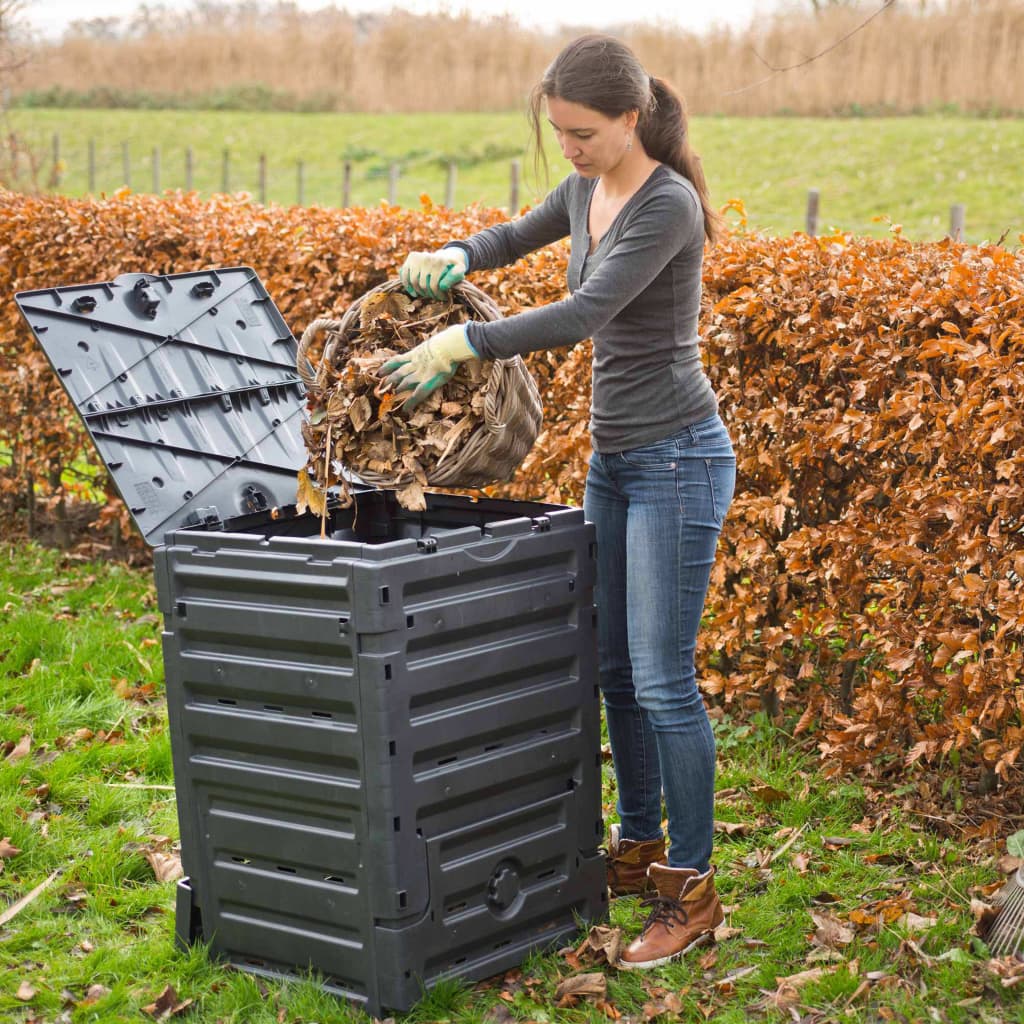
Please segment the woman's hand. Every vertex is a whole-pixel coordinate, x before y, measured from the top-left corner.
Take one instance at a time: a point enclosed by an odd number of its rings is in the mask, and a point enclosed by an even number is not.
[[[444,293],[463,280],[468,269],[468,257],[463,249],[456,247],[448,247],[435,252],[414,252],[408,255],[398,275],[406,291],[411,295],[419,295],[442,299]]]
[[[460,364],[466,360],[479,358],[478,354],[469,342],[465,325],[459,324],[447,328],[422,342],[410,351],[392,359],[381,366],[378,375],[385,378],[385,384],[400,394],[407,392],[412,392],[403,404],[404,408],[412,409],[451,379]]]

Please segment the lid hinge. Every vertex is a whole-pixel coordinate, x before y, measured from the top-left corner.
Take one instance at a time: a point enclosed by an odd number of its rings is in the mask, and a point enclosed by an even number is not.
[[[202,526],[208,529],[222,529],[222,519],[216,506],[199,507],[191,512],[187,518],[187,525],[197,525]]]

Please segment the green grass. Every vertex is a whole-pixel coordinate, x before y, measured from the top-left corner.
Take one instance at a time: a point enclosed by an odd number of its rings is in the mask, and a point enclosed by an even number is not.
[[[130,145],[132,186],[141,192],[152,188],[152,147],[160,144],[161,188],[184,187],[186,147],[194,149],[194,187],[205,194],[222,188],[222,150],[231,150],[230,189],[258,193],[258,154],[268,156],[268,200],[289,205],[297,200],[297,160],[305,163],[305,202],[331,205],[341,203],[342,158],[354,159],[352,202],[372,206],[388,194],[387,164],[399,160],[404,167],[396,198],[402,205],[415,205],[424,191],[438,203],[444,200],[446,160],[460,160],[455,204],[508,205],[510,158],[525,153],[529,131],[523,113],[387,115],[39,109],[10,111],[10,124],[44,162],[51,152],[53,134],[60,135],[64,190],[77,196],[87,191],[87,140],[96,141],[96,190],[110,192],[124,184],[122,143]],[[939,239],[948,231],[951,204],[965,203],[967,241],[996,240],[1008,231],[1006,244],[1016,246],[1024,229],[1024,120],[926,116],[881,118],[694,118],[691,133],[717,204],[736,197],[744,201],[753,227],[775,235],[803,229],[808,188],[821,190],[820,231],[833,228],[865,235],[885,235],[890,227],[880,217],[902,225],[905,236],[918,240]],[[541,194],[524,159],[520,202],[531,202]],[[549,138],[552,182],[563,175],[566,167]]]
[[[267,982],[211,963],[202,947],[183,953],[173,947],[173,883],[158,883],[138,846],[178,835],[159,643],[160,624],[150,572],[110,563],[94,564],[25,544],[0,551],[0,744],[31,736],[31,754],[0,761],[0,834],[22,851],[3,863],[0,907],[9,906],[58,869],[60,877],[0,931],[0,1021],[78,1024],[152,1020],[144,1011],[171,984],[181,1001],[193,1000],[187,1020],[196,1024],[368,1024],[366,1016],[323,992],[312,977]],[[664,1018],[685,1022],[808,1021],[1023,1021],[1024,1000],[987,969],[984,948],[970,939],[972,887],[997,879],[991,849],[923,829],[892,800],[874,808],[861,784],[824,779],[811,747],[796,747],[781,729],[758,719],[744,724],[717,713],[719,819],[746,824],[747,835],[718,841],[714,858],[734,937],[654,972],[618,972],[602,966],[608,981],[608,1003],[627,1021],[643,1021],[668,1004]],[[592,1000],[556,1009],[554,995],[559,979],[574,972],[563,956],[533,954],[521,970],[473,987],[452,982],[435,987],[401,1022],[471,1024],[512,1020],[596,1024],[610,1019]],[[851,942],[815,964],[811,913],[828,911],[845,920],[851,912],[885,909],[882,900],[937,922],[930,930],[894,919],[859,925]],[[816,966],[823,974],[795,991],[792,1009],[768,1006],[778,980]],[[635,899],[612,905],[612,923],[633,934],[644,917]],[[606,766],[604,795],[606,817],[614,804],[613,781]],[[767,803],[760,785],[772,785],[782,796]],[[26,1000],[16,995],[23,982],[35,992]]]

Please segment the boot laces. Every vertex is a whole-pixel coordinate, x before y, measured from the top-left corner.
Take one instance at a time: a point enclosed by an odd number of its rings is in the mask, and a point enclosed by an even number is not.
[[[648,917],[643,926],[642,932],[645,932],[654,925],[660,923],[668,927],[675,925],[686,926],[688,922],[688,913],[682,902],[676,899],[657,895],[643,899],[641,906],[651,908]]]

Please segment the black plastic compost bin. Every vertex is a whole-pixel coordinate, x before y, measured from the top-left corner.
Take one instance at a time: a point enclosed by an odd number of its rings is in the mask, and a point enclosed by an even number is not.
[[[180,944],[206,940],[214,954],[256,975],[289,976],[315,969],[327,989],[375,1013],[407,1009],[440,978],[482,979],[519,964],[530,950],[568,942],[581,926],[607,916],[600,799],[600,746],[593,606],[594,536],[578,508],[431,494],[425,512],[405,512],[388,490],[358,489],[355,508],[331,507],[324,540],[319,517],[295,511],[296,471],[307,458],[300,433],[305,394],[295,371],[296,342],[252,269],[232,269],[177,275],[125,275],[112,282],[20,293],[17,303],[67,390],[154,554],[185,881],[178,883],[176,930]]]

